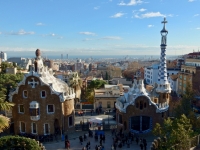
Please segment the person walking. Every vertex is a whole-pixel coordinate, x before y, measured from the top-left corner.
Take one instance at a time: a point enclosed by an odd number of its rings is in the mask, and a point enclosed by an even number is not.
[[[140,143],[140,146],[141,150],[143,150],[143,146],[144,147],[142,143]]]
[[[140,138],[136,137],[136,142],[138,146],[139,139]]]

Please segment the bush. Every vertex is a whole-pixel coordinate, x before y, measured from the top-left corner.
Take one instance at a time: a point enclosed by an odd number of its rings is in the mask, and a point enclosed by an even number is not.
[[[38,144],[36,140],[35,142],[35,140],[24,137],[16,136],[3,136],[5,137],[1,137],[0,140],[0,149],[3,150],[9,150],[14,148],[17,149],[32,150],[41,150],[40,146]]]

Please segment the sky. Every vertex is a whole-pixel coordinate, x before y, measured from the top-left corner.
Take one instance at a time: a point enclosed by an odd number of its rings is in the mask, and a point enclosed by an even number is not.
[[[8,57],[15,56],[35,56],[34,52],[38,47],[42,52],[42,54],[47,56],[54,55],[52,56],[71,55],[78,55],[76,56],[86,55],[90,56],[97,55],[159,55],[160,51],[161,37],[160,32],[163,27],[162,23],[164,16],[168,22],[165,27],[169,32],[167,36],[167,55],[181,55],[200,50],[200,0],[5,0],[0,0],[0,50],[7,53]]]

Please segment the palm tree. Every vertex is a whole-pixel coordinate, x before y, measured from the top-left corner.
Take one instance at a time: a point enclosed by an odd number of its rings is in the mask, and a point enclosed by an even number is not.
[[[75,102],[75,107],[77,102],[80,98],[81,97],[77,97],[77,92],[82,86],[82,81],[79,76],[77,72],[74,72],[69,79],[69,86],[73,88],[74,88],[75,94],[75,100],[74,98]]]
[[[7,102],[5,100],[6,96],[1,90],[0,93],[0,110],[3,111],[7,111],[11,110],[14,105],[13,103]],[[9,127],[10,118],[9,120],[9,118],[2,115],[0,115],[0,133],[4,131],[2,130],[4,130]]]

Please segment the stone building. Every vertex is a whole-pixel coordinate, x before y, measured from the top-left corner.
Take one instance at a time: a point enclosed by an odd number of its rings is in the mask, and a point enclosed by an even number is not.
[[[200,71],[200,59],[198,58],[190,58],[190,57],[185,60],[185,64],[181,66],[181,71],[179,72],[178,83],[178,94],[181,95],[185,93],[186,89],[188,83],[191,84],[192,89],[194,90],[195,94],[198,94],[199,96],[200,90],[200,77],[199,79]]]
[[[121,84],[117,84],[119,85],[104,85],[104,88],[99,89],[95,89],[95,99],[94,106],[95,110],[97,108],[102,108],[104,111],[108,109],[112,109],[111,110],[115,108],[116,98],[120,97],[120,95],[123,95],[124,91],[127,91],[131,88],[128,86],[124,86]]]
[[[146,90],[144,86],[143,80],[134,80],[134,82],[132,88],[122,96],[118,98],[117,98],[115,106],[117,107],[116,116],[118,128],[122,128],[127,131],[130,131],[136,133],[146,133],[151,131],[157,122],[158,123],[162,123],[166,117],[168,117],[169,104],[170,100],[170,95],[171,89],[167,79],[166,55],[166,41],[168,31],[165,28],[165,24],[168,22],[164,19],[165,20],[161,23],[164,23],[164,27],[161,31],[162,40],[161,41],[161,53],[158,74],[157,84],[155,84],[153,88],[149,91]]]
[[[40,51],[38,48],[36,51],[36,57],[34,61],[34,65],[29,73],[25,75],[22,81],[18,85],[15,91],[10,94],[10,102],[16,103],[12,110],[12,118],[14,125],[14,133],[17,134],[22,133],[26,133],[36,135],[46,135],[50,134],[67,132],[68,130],[72,130],[74,127],[74,100],[75,94],[73,89],[68,87],[68,85],[63,81],[54,77],[53,75],[53,71],[44,66],[42,59],[40,55]]]

